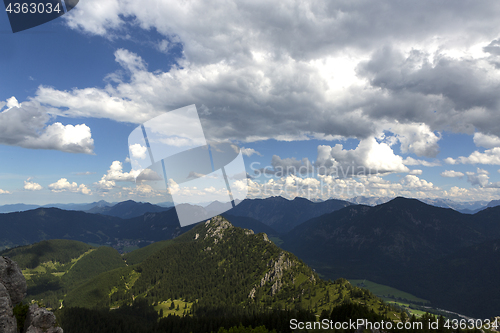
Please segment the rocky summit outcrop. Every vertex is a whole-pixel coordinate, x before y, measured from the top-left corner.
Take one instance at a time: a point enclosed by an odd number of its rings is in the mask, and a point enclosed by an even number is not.
[[[22,301],[26,294],[27,288],[26,281],[16,262],[6,257],[0,256],[0,333],[18,333],[18,327],[16,318],[13,312],[13,307]],[[60,327],[56,327],[56,319],[53,313],[43,308],[40,308],[35,304],[30,306],[27,314],[23,333],[62,333],[63,331]]]

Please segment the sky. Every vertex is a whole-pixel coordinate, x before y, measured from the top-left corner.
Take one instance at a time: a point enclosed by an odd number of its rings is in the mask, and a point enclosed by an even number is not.
[[[168,195],[134,179],[138,171],[131,168],[128,135],[141,124],[170,111],[195,104],[206,137],[240,146],[249,180],[234,186],[248,186],[248,197],[301,196],[315,199],[350,198],[355,196],[437,198],[459,201],[489,201],[500,197],[500,4],[496,1],[278,1],[175,1],[81,0],[72,11],[49,23],[13,34],[5,11],[0,18],[0,205],[18,203],[36,204],[136,200],[156,203],[170,200]],[[186,182],[183,191],[209,196],[208,189],[190,187]]]

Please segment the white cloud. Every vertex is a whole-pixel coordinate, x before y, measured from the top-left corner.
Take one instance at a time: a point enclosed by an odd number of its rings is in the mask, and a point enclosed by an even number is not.
[[[334,173],[340,177],[350,176],[355,175],[380,174],[395,172],[409,172],[409,170],[403,163],[402,157],[395,154],[389,145],[385,143],[378,143],[373,137],[367,139],[361,140],[357,148],[353,150],[345,150],[341,144],[338,144],[333,147],[322,145],[318,146],[318,155],[315,166],[320,174],[324,170],[328,173]]]
[[[231,144],[231,148],[237,153],[239,153],[240,150],[242,154],[249,157],[253,155],[254,154],[261,156],[262,156],[262,154],[252,148],[247,148],[243,147],[239,148],[238,146]]]
[[[146,157],[147,147],[143,146],[139,144],[134,144],[129,146],[129,149],[133,159],[145,159]]]
[[[475,151],[467,157],[461,156],[456,159],[450,157],[445,159],[445,162],[449,164],[455,164],[459,163],[466,164],[483,164],[496,165],[500,165],[500,147],[496,147],[491,149],[486,150],[482,153],[478,151]]]
[[[464,175],[464,173],[455,171],[453,170],[445,170],[445,171],[441,173],[441,176],[450,178],[457,177],[463,177]]]
[[[262,154],[252,148],[246,148],[242,147],[241,150],[242,154],[249,157],[253,155],[254,154],[261,156],[262,156]]]
[[[6,105],[8,109],[15,107],[19,108],[20,106],[19,102],[18,101],[15,96],[11,96],[13,97],[7,99],[6,101]]]
[[[4,144],[34,149],[51,149],[74,153],[80,153],[93,154],[93,140],[91,136],[90,128],[84,124],[76,125],[64,125],[58,122],[51,124],[47,124],[51,118],[47,113],[47,110],[38,103],[31,101],[18,104],[16,97],[11,97],[6,104],[8,108],[0,113],[0,144]]]
[[[439,147],[437,143],[441,138],[440,134],[436,135],[427,124],[414,124],[416,123],[404,124],[396,123],[388,126],[390,127],[384,126],[386,130],[396,134],[396,138],[401,142],[401,150],[404,154],[410,152],[420,156],[436,157],[439,152]]]
[[[10,194],[10,192],[9,191],[0,189],[0,194]]]
[[[458,164],[457,160],[450,157],[449,157],[445,159],[444,160],[445,163],[453,165]]]
[[[123,166],[122,162],[118,161],[113,161],[106,175],[103,176],[106,180],[111,181],[117,181],[134,182],[136,177],[139,175],[139,171],[133,170],[129,172],[123,172]]]
[[[409,173],[411,175],[420,175],[424,172],[422,170],[418,169],[412,169],[414,170],[410,170]]]
[[[83,184],[78,185],[76,182],[70,183],[66,178],[62,178],[57,181],[57,182],[48,185],[52,192],[64,192],[68,191],[69,192],[80,193],[88,195],[91,194],[91,190],[90,190]]]
[[[136,178],[141,172],[137,170],[132,170],[129,172],[123,172],[123,166],[122,162],[118,161],[113,161],[111,165],[106,174],[102,176],[101,180],[93,184],[98,189],[102,191],[109,191],[115,187],[117,182],[134,182]]]
[[[412,166],[417,165],[422,165],[428,167],[432,167],[439,166],[441,165],[439,161],[434,161],[430,162],[425,160],[417,159],[415,159],[411,157],[408,157],[403,160],[403,164]]]
[[[43,189],[41,188],[43,187],[39,184],[31,181],[31,178],[29,178],[25,181],[24,182],[24,189],[26,190],[35,191]]]
[[[401,181],[401,182],[406,189],[417,190],[421,191],[424,190],[439,190],[439,188],[435,187],[434,186],[432,182],[429,182],[414,175],[406,175]]]
[[[145,184],[138,184],[134,187],[124,187],[123,190],[127,191],[129,195],[134,196],[147,197],[151,198],[152,197],[164,196],[166,194],[156,190],[149,185]]]
[[[484,187],[488,185],[489,183],[489,172],[483,169],[477,168],[477,169],[476,173],[472,172],[466,172],[467,176],[467,181],[471,183],[471,185],[479,185],[480,187]]]
[[[490,148],[500,147],[500,139],[498,136],[494,135],[487,135],[482,133],[476,132],[473,138],[475,145],[479,147]]]

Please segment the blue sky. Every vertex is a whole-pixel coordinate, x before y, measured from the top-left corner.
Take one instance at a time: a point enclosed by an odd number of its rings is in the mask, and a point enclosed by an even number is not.
[[[82,0],[73,11],[54,21],[13,35],[5,12],[0,17],[0,204],[24,202],[36,204],[127,200],[159,202],[169,199],[141,184],[136,185],[129,161],[128,136],[136,126],[165,112],[195,103],[207,137],[229,141],[242,147],[249,183],[249,197],[268,196],[265,184],[288,190],[286,196],[304,195],[303,186],[327,186],[345,190],[332,196],[345,199],[354,196],[346,190],[356,188],[365,196],[405,196],[421,198],[446,198],[459,201],[491,200],[500,198],[500,69],[499,10],[494,2],[478,4],[466,2],[454,9],[426,0],[421,5],[388,3],[385,11],[366,2],[306,2],[285,1],[281,4],[228,2],[210,6],[196,1],[182,5],[170,1],[149,0],[137,4],[115,0]],[[307,166],[324,169],[324,173],[280,173],[279,168]],[[266,168],[272,172],[255,178],[254,169]],[[329,194],[308,192],[308,196],[328,198]],[[423,26],[420,17],[427,17]]]

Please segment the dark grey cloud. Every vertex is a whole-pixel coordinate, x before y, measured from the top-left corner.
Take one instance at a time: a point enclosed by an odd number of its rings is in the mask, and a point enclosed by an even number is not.
[[[494,68],[485,68],[486,63],[485,59],[457,59],[442,55],[432,55],[422,51],[414,50],[405,57],[402,52],[388,46],[375,51],[370,60],[359,65],[357,74],[368,79],[372,88],[380,88],[380,93],[371,96],[363,109],[365,113],[374,118],[396,119],[402,122],[414,121],[427,123],[433,130],[448,130],[472,133],[475,128],[482,132],[499,135],[500,131],[498,109],[500,105],[500,96],[498,92],[500,88],[500,72]],[[431,57],[433,62],[429,61]]]

